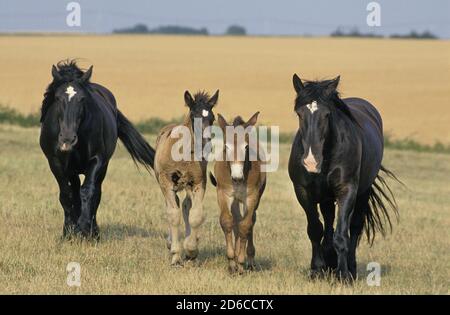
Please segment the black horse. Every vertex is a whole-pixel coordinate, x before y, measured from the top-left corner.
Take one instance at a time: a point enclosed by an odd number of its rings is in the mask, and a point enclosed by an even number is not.
[[[304,82],[294,73],[293,82],[297,95],[295,102],[295,111],[299,119],[299,128],[293,143],[289,163],[289,174],[294,186],[297,198],[306,213],[308,223],[307,232],[312,245],[311,276],[321,275],[323,271],[336,269],[337,276],[343,280],[351,280],[356,278],[356,248],[365,225],[369,243],[373,243],[375,232],[378,231],[385,235],[386,221],[392,229],[388,207],[398,216],[398,211],[393,195],[379,171],[395,178],[395,175],[381,165],[383,153],[383,141],[382,120],[377,110],[366,100],[358,98],[341,99],[336,89],[339,82],[339,77],[333,80]],[[319,203],[324,222],[325,229],[319,218],[317,205]],[[333,229],[335,214],[335,203],[338,207],[336,230]],[[382,200],[386,198],[387,204]]]
[[[101,186],[107,171],[108,163],[115,149],[118,137],[122,141],[135,162],[142,163],[148,171],[153,167],[154,151],[128,120],[117,108],[115,98],[109,90],[99,84],[91,83],[92,66],[84,73],[73,60],[58,63],[57,67],[53,66],[52,71],[53,80],[46,90],[41,111],[41,124],[40,145],[49,163],[50,168],[58,183],[60,191],[59,199],[64,211],[64,219],[63,236],[69,236],[74,233],[87,237],[98,238],[99,231],[96,219],[96,214],[101,198]],[[80,174],[85,174],[85,179],[80,188]]]

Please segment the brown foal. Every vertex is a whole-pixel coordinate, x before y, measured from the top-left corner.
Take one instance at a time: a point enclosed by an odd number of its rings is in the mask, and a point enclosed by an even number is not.
[[[253,230],[256,219],[256,212],[266,184],[266,173],[261,168],[262,162],[258,153],[259,147],[257,139],[252,143],[249,138],[249,130],[253,128],[256,123],[259,112],[257,112],[245,123],[240,116],[235,118],[232,124],[228,124],[222,116],[218,114],[218,123],[224,134],[224,148],[223,153],[226,158],[222,161],[216,161],[214,170],[216,178],[210,173],[211,182],[217,187],[217,197],[220,210],[220,221],[225,237],[230,272],[243,272],[245,260],[247,253],[247,263],[249,270],[254,268],[255,247],[253,237]],[[246,131],[240,136],[239,128]],[[249,158],[252,154],[256,157],[253,161]],[[235,131],[227,134],[227,129],[231,130]]]

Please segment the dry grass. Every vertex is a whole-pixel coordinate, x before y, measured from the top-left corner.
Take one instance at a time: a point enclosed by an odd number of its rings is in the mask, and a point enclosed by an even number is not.
[[[291,80],[294,71],[303,77],[311,79],[342,75],[341,88],[344,96],[361,96],[373,102],[380,110],[384,118],[386,131],[398,138],[411,137],[423,143],[432,144],[437,141],[450,144],[450,134],[448,124],[450,120],[450,90],[448,85],[450,77],[450,41],[426,41],[371,39],[212,37],[113,36],[0,36],[0,104],[9,105],[25,112],[36,112],[39,108],[43,92],[50,79],[50,66],[63,58],[81,58],[82,65],[94,64],[94,80],[107,86],[114,92],[123,111],[134,120],[156,116],[167,119],[180,116],[184,111],[182,94],[185,89],[204,89],[212,91],[220,87],[221,95],[218,110],[228,116],[238,113],[249,116],[257,110],[262,112],[261,119],[264,123],[279,125],[282,131],[292,131],[297,127],[297,122],[293,113],[293,92]]]
[[[360,279],[352,287],[326,281],[309,281],[307,275],[310,256],[310,246],[305,230],[306,219],[295,198],[286,170],[289,146],[281,146],[281,165],[279,171],[269,175],[267,188],[261,204],[255,229],[258,271],[239,276],[230,276],[226,269],[223,235],[218,223],[218,208],[213,187],[208,186],[205,202],[207,218],[202,230],[201,251],[197,264],[179,268],[170,267],[164,236],[167,228],[164,215],[163,199],[155,180],[142,171],[138,172],[121,146],[113,158],[104,185],[103,199],[98,214],[102,240],[97,244],[60,241],[63,215],[58,200],[57,186],[37,142],[38,130],[0,125],[0,202],[0,293],[141,293],[244,294],[248,293],[269,294],[372,294],[449,293],[449,220],[450,188],[448,184],[450,169],[450,157],[446,155],[397,151],[387,151],[384,163],[399,175],[409,188],[404,189],[397,185],[393,185],[401,211],[401,222],[387,239],[378,239],[372,249],[363,241],[358,251]],[[80,289],[66,286],[66,264],[72,261],[81,263],[82,283]],[[382,265],[381,287],[366,286],[366,264],[372,260]]]

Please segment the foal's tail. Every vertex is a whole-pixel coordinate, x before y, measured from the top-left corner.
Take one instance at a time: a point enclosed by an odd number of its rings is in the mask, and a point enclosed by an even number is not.
[[[138,166],[138,162],[141,164],[150,172],[150,168],[153,169],[154,167],[154,162],[155,150],[150,146],[139,132],[135,128],[129,120],[118,110],[118,136],[123,143],[127,150],[130,154],[133,160]]]
[[[394,173],[382,166],[381,166],[380,171],[377,176],[375,181],[369,191],[369,206],[366,214],[365,229],[368,242],[372,245],[374,240],[376,231],[380,232],[384,238],[386,234],[386,225],[390,226],[388,231],[392,231],[392,224],[390,211],[393,212],[398,222],[399,216],[398,207],[393,193],[391,189],[388,185],[384,177],[379,173],[383,172],[388,177],[404,185],[396,176]]]

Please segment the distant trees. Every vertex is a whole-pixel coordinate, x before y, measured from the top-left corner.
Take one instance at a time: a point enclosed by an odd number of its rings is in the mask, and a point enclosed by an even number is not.
[[[232,25],[227,28],[225,35],[241,36],[245,36],[247,34],[246,30],[243,26],[237,25]]]
[[[417,32],[414,30],[407,34],[393,34],[389,37],[394,38],[402,38],[421,39],[437,39],[438,37],[430,32],[431,31],[425,30],[425,31],[421,33]]]
[[[335,37],[365,37],[363,38],[385,37],[379,34],[371,33],[363,33],[358,30],[358,28],[354,27],[346,31],[339,27],[329,35]],[[427,30],[421,33],[412,30],[409,34],[393,34],[388,37],[392,38],[396,38],[415,39],[437,39],[438,37]]]
[[[204,27],[199,29],[191,27],[174,25],[159,26],[150,30],[144,23],[140,23],[130,27],[122,28],[113,30],[113,33],[118,34],[151,34],[188,35],[209,35],[208,29]],[[225,35],[238,36],[244,36],[247,34],[246,30],[243,26],[237,25],[230,25],[226,30]]]
[[[122,34],[170,34],[174,35],[178,34],[191,35],[208,35],[209,33],[207,29],[205,28],[196,29],[196,28],[181,26],[174,25],[160,26],[154,29],[150,29],[144,24],[139,24],[128,28],[117,29],[113,30],[113,33]]]

